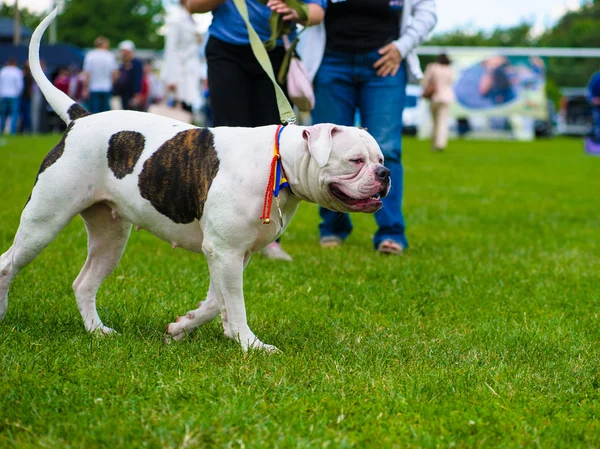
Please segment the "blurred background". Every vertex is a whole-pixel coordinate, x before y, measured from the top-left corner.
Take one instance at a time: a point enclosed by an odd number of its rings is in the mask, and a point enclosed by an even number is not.
[[[556,135],[583,136],[589,133],[592,125],[592,109],[585,96],[585,89],[592,75],[598,70],[600,57],[600,0],[506,0],[502,1],[456,0],[438,2],[438,24],[428,42],[419,49],[423,69],[438,53],[447,53],[453,63],[456,100],[451,112],[450,137],[528,140]],[[136,42],[136,56],[147,62],[150,88],[148,103],[161,101],[166,93],[158,75],[161,68],[169,12],[176,2],[164,0],[5,0],[0,8],[0,65],[13,57],[21,67],[26,62],[28,41],[33,30],[48,11],[57,5],[61,14],[45,37],[42,54],[48,75],[54,80],[63,72],[72,80],[70,93],[77,97],[77,82],[86,52],[93,48],[94,39],[101,34],[109,39],[116,56],[118,43],[126,39]],[[419,85],[409,85],[407,102],[403,114],[405,133],[428,139],[431,132],[431,119]],[[194,15],[199,36],[198,55],[204,65],[203,48],[211,19],[210,14]],[[44,110],[33,114],[49,114],[48,120],[34,120],[38,125],[32,132],[46,132],[57,130],[63,125],[48,111]],[[484,70],[490,67],[494,70],[493,84],[484,95],[479,87]],[[203,107],[200,124],[210,124],[210,105],[205,91]]]

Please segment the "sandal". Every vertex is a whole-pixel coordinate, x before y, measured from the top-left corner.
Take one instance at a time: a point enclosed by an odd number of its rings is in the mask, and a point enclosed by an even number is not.
[[[404,247],[400,244],[391,239],[387,239],[380,243],[377,249],[378,252],[389,255],[403,255]]]
[[[320,238],[320,246],[323,248],[333,248],[341,246],[341,245],[343,241],[342,239],[336,236],[326,236]]]

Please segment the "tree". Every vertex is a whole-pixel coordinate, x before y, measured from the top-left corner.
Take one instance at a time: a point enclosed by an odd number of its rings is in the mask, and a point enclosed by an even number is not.
[[[44,17],[33,12],[26,8],[20,8],[20,14],[21,24],[34,30]],[[11,5],[2,4],[0,7],[0,17],[8,17],[13,18],[15,14],[15,7]]]
[[[534,36],[532,32],[532,26],[526,22],[513,27],[498,28],[491,32],[458,30],[434,36],[427,44],[443,46],[471,46],[484,47],[488,46],[511,47],[547,47],[600,48],[600,0],[588,0],[583,2],[581,7],[577,10],[567,12],[555,25],[540,36]],[[600,60],[587,58],[548,58],[548,85],[554,99],[559,95],[559,87],[578,87],[585,86],[593,73],[600,69]],[[429,62],[431,58],[424,58],[424,62]]]
[[[556,25],[541,36],[538,42],[538,46],[559,47],[592,48],[600,48],[600,0],[587,1],[579,10],[567,12]],[[560,86],[582,86],[586,85],[591,75],[600,69],[600,63],[597,59],[581,58],[549,58],[549,77]]]
[[[452,46],[473,46],[482,47],[499,46],[497,47],[506,46],[510,47],[517,46],[527,46],[534,45],[534,40],[532,37],[532,25],[525,22],[515,26],[504,28],[497,28],[491,32],[484,32],[480,30],[473,32],[457,30],[442,34],[433,36],[427,45]]]
[[[158,49],[164,46],[164,38],[157,33],[164,23],[164,10],[161,0],[66,0],[63,12],[58,17],[58,37],[59,41],[72,44],[84,48],[92,47],[96,37],[101,35],[107,37],[113,45],[125,39],[132,40],[138,48],[147,48]]]

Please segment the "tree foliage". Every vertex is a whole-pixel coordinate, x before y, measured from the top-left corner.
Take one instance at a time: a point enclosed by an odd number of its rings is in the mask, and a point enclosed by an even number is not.
[[[569,12],[562,17],[555,26],[542,35],[537,42],[538,46],[559,47],[592,48],[600,48],[600,0],[596,0],[585,3],[580,10]],[[560,86],[584,86],[592,74],[600,69],[600,63],[599,59],[581,58],[549,58],[549,77]]]
[[[511,47],[518,46],[529,46],[533,44],[534,40],[531,36],[532,26],[527,23],[522,23],[513,27],[497,28],[490,32],[485,32],[480,30],[474,32],[457,30],[446,33],[433,36],[427,45],[454,46],[473,46],[496,47],[507,46]]]
[[[541,35],[534,35],[532,25],[528,23],[522,23],[512,27],[498,28],[491,32],[458,30],[436,35],[427,43],[431,45],[447,46],[542,47],[600,48],[600,0],[591,0],[583,3],[580,9],[568,12],[551,28]],[[548,58],[548,84],[556,90],[558,86],[585,86],[592,74],[600,68],[600,63],[597,59],[581,58]]]
[[[34,29],[41,22],[42,18],[37,14],[33,12],[26,8],[20,8],[20,12],[21,24],[29,28]],[[14,5],[1,4],[0,7],[0,17],[8,17],[13,18],[15,14],[15,9]]]
[[[164,10],[161,0],[67,0],[63,11],[58,18],[58,40],[85,48],[92,47],[95,38],[100,35],[109,38],[113,46],[122,40],[129,39],[133,41],[138,48],[162,48],[164,44],[164,38],[157,33],[164,22]]]

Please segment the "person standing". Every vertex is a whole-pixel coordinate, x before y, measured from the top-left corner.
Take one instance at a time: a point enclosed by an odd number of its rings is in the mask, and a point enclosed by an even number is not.
[[[274,88],[270,79],[259,64],[251,49],[248,32],[244,21],[235,6],[233,0],[188,0],[191,12],[204,13],[212,11],[213,20],[209,30],[210,35],[206,48],[206,54],[208,66],[208,82],[213,126],[236,126],[255,127],[280,123],[280,118]],[[280,14],[284,20],[296,23],[302,22],[299,13],[286,5],[283,0],[246,0],[250,22],[263,42],[267,41],[271,36],[270,18],[272,13]],[[303,25],[310,26],[322,21],[327,0],[304,0],[308,7],[308,19]],[[286,53],[281,39],[277,39],[276,47],[268,53],[275,73],[279,71]],[[261,252],[267,258],[290,261],[293,259],[281,247],[278,242],[274,242]],[[295,38],[295,31],[288,38]],[[282,84],[282,89],[286,93],[286,86]]]
[[[122,109],[129,110],[141,110],[143,106],[142,87],[143,89],[143,63],[139,59],[135,57],[135,44],[130,40],[125,40],[119,44],[119,48],[122,60],[118,73],[114,89],[114,93],[120,97],[121,101]]]
[[[100,36],[95,39],[94,44],[95,48],[85,55],[83,67],[84,75],[84,89],[83,96],[88,99],[88,104],[91,113],[95,113],[104,112],[110,110],[110,98],[112,94],[113,80],[117,75],[118,66],[114,54],[109,51],[109,41],[106,37]]]
[[[424,92],[428,90],[431,92],[430,101],[430,106],[433,124],[432,145],[432,151],[442,151],[446,148],[448,139],[450,108],[455,99],[453,84],[453,70],[451,66],[451,62],[447,55],[442,54],[437,57],[435,62],[428,65],[422,83]]]
[[[24,134],[32,132],[32,95],[34,80],[29,67],[29,63],[27,61],[22,67],[24,85],[20,103],[20,122],[21,120],[20,132]]]
[[[0,135],[4,133],[7,120],[10,116],[10,129],[9,133],[12,135],[16,134],[19,120],[20,110],[20,97],[24,87],[23,73],[17,65],[17,61],[11,57],[7,62],[6,66],[0,70]]]
[[[328,122],[349,126],[354,124],[355,111],[359,111],[362,124],[379,144],[385,157],[385,165],[391,172],[392,186],[388,196],[383,199],[383,208],[375,214],[378,228],[373,241],[376,250],[388,254],[401,254],[408,246],[402,209],[403,190],[402,141],[402,117],[407,79],[421,79],[422,73],[414,49],[423,42],[436,23],[436,0],[329,0],[323,26],[304,32],[306,41],[301,56],[309,74],[313,74],[316,101],[313,117],[315,124]],[[349,215],[321,208],[320,241],[323,247],[338,246],[351,234],[352,225]]]
[[[186,110],[198,113],[202,104],[201,87],[202,70],[198,55],[198,45],[200,36],[196,28],[196,24],[187,8],[187,0],[180,0],[180,6],[174,6],[167,20],[167,34],[165,43],[164,58],[161,74],[161,78],[167,87],[168,93],[173,94]]]
[[[600,145],[600,72],[595,72],[592,76],[586,88],[586,97],[592,108],[593,125],[591,135],[592,140],[596,143]]]

